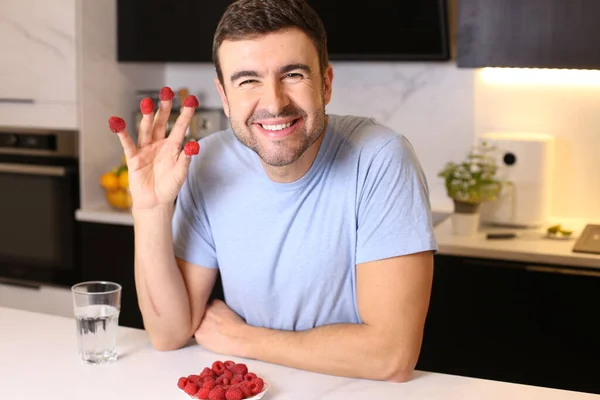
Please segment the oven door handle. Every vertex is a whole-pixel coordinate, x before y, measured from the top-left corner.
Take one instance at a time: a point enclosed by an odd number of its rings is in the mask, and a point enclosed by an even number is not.
[[[53,176],[64,176],[68,173],[66,167],[28,164],[8,163],[0,163],[0,173],[8,173],[28,175]]]

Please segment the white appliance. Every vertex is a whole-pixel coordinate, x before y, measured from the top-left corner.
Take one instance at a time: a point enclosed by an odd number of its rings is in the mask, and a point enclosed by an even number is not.
[[[505,182],[498,200],[483,203],[480,208],[480,214],[481,222],[490,224],[517,227],[531,228],[543,226],[547,221],[550,212],[552,183],[552,170],[555,156],[554,139],[552,135],[537,133],[503,132],[489,132],[479,138],[495,145],[497,150],[495,156],[498,167],[498,178]]]

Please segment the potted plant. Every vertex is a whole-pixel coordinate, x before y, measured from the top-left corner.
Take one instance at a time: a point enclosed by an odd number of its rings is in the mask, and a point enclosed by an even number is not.
[[[502,182],[496,178],[497,166],[493,153],[496,148],[485,141],[481,141],[468,152],[465,160],[461,162],[448,162],[438,176],[444,178],[447,194],[454,202],[453,224],[455,234],[472,234],[476,232],[479,224],[479,208],[482,203],[497,199],[502,189]]]

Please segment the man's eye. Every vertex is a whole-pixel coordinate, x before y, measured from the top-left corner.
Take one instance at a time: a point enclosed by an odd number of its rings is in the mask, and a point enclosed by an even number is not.
[[[256,80],[250,79],[248,80],[243,81],[238,85],[242,86],[246,84],[248,84],[256,82]]]
[[[285,77],[294,80],[298,80],[304,77],[303,76],[303,75],[299,73],[288,73]]]

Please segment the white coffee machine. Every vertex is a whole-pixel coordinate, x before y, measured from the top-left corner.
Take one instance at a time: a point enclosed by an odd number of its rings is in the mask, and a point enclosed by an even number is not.
[[[550,212],[552,183],[552,169],[554,165],[554,136],[539,133],[503,132],[491,132],[481,135],[480,139],[485,140],[496,146],[496,162],[498,166],[498,178],[505,182],[498,200],[483,203],[480,209],[481,222],[496,225],[529,228],[540,227],[546,224]]]

